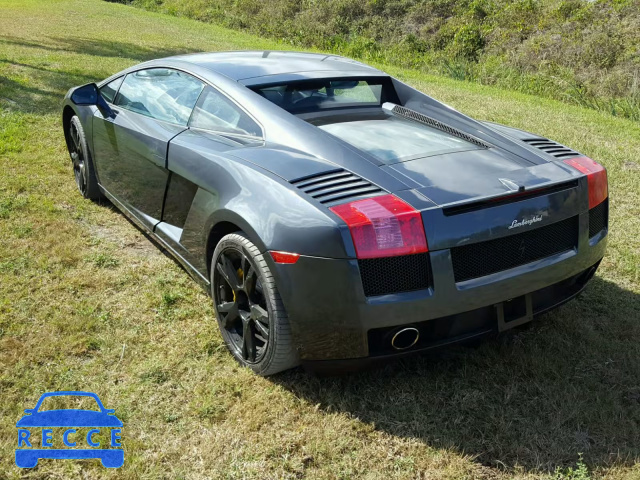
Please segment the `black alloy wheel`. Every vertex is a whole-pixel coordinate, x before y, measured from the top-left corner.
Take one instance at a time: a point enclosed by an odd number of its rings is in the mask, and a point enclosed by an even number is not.
[[[86,198],[96,200],[103,197],[99,187],[93,166],[91,155],[87,145],[85,134],[80,120],[77,116],[73,116],[70,121],[66,136],[67,144],[72,163],[76,184],[79,191]]]
[[[223,339],[235,359],[241,364],[264,376],[269,375],[294,367],[299,363],[297,353],[293,346],[288,318],[277,289],[275,281],[263,254],[259,250],[242,232],[227,235],[219,242],[213,254],[211,269],[212,294],[216,316]]]
[[[214,278],[218,288],[217,309],[221,316],[221,321],[224,327],[232,341],[232,346],[246,363],[257,363],[264,357],[268,343],[270,322],[263,289],[255,268],[245,254],[241,251],[231,247],[221,252],[217,259]]]
[[[70,145],[69,150],[73,165],[73,168],[77,186],[80,192],[84,196],[86,196],[87,186],[87,173],[85,155],[82,146],[82,139],[77,122],[71,122],[69,130]]]

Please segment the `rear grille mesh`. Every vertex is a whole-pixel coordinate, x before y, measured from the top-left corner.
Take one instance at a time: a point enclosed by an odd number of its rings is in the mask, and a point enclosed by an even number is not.
[[[391,111],[396,114],[403,116],[410,119],[440,130],[483,148],[490,148],[490,145],[483,141],[473,136],[423,114],[399,105],[395,105]]]
[[[452,248],[451,252],[455,281],[459,282],[488,275],[522,265],[562,252],[577,248],[579,230],[578,215],[553,224],[525,232],[493,240]]]
[[[291,181],[292,184],[318,201],[323,204],[332,205],[374,196],[380,195],[386,192],[383,189],[354,174],[343,169],[337,169],[327,172],[305,177]]]
[[[604,201],[589,211],[589,238],[593,237],[599,233],[607,227],[608,219],[608,199],[605,199]]]
[[[557,158],[567,158],[581,155],[579,153],[561,144],[545,138],[540,137],[538,138],[533,138],[523,139],[523,141],[531,146],[535,147],[544,152]]]
[[[364,290],[366,296],[373,296],[427,289],[431,286],[431,271],[428,253],[401,256],[358,260],[359,267]]]

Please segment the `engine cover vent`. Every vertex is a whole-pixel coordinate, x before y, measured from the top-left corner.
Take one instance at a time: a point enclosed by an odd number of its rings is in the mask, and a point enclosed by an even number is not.
[[[389,104],[384,104],[384,109],[388,105],[394,105],[391,109],[392,113],[393,113],[440,130],[451,135],[462,139],[482,148],[490,148],[491,145],[471,135],[461,131],[442,122],[420,113],[399,105]]]
[[[384,194],[386,191],[374,184],[350,172],[343,169],[337,169],[331,171],[300,178],[292,181],[290,183],[323,204],[330,206],[351,201],[367,198]]]
[[[536,138],[531,138],[523,139],[522,141],[544,152],[557,158],[562,158],[562,159],[581,155],[579,153],[563,145],[548,139],[540,137]]]

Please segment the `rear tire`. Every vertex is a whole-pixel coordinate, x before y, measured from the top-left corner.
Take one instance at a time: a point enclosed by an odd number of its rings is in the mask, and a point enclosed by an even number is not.
[[[87,145],[86,138],[82,125],[78,116],[73,116],[69,124],[69,130],[67,133],[67,144],[73,167],[77,187],[81,194],[86,198],[96,200],[104,198],[99,188],[90,152]]]
[[[263,256],[258,249],[246,236],[242,231],[224,236],[216,247],[213,255],[211,267],[211,287],[215,313],[222,336],[229,351],[240,364],[249,368],[259,375],[268,376],[295,367],[300,363],[293,344],[288,317],[276,286],[275,281]]]

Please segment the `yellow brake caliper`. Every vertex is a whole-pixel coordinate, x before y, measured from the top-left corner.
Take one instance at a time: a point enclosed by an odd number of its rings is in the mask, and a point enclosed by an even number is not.
[[[237,273],[241,281],[243,278],[243,274],[244,274],[242,269],[240,267],[237,271]],[[236,299],[236,295],[235,291],[231,291],[233,292],[233,300],[235,303]]]

